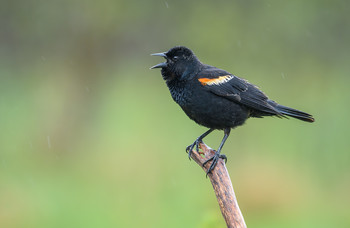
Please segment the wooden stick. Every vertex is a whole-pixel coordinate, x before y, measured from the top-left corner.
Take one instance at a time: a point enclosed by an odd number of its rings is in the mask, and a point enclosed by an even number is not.
[[[218,163],[212,172],[208,174],[217,198],[222,214],[226,222],[228,228],[247,228],[242,214],[238,205],[232,185],[230,178],[223,159],[219,159]],[[206,173],[211,163],[212,162],[208,162],[204,167],[203,164],[204,162],[215,154],[215,151],[203,143],[200,143],[200,146],[204,154],[204,157],[194,150],[192,151],[191,156],[194,161],[203,168]]]

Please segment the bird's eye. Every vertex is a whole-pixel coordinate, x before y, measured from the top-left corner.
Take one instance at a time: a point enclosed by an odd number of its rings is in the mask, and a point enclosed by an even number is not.
[[[178,56],[174,56],[173,59],[174,61],[178,60]]]

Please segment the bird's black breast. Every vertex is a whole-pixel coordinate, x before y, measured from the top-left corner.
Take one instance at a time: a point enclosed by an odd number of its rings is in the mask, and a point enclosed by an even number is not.
[[[229,100],[218,96],[208,91],[195,81],[192,80],[188,81],[181,81],[175,80],[167,83],[173,99],[177,103],[178,103],[185,113],[198,124],[211,128],[217,129],[232,128],[243,124],[248,117],[249,110],[247,108]]]
[[[174,101],[180,105],[181,107],[186,105],[187,103],[188,105],[188,99],[190,99],[192,95],[192,91],[187,88],[188,86],[188,85],[185,81],[175,80],[170,80],[172,81],[167,81],[167,84],[170,91],[172,97]]]

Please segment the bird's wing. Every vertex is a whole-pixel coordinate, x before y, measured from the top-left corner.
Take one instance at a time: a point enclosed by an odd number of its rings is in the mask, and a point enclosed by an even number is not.
[[[268,97],[256,86],[243,79],[233,75],[223,70],[213,67],[208,67],[202,70],[199,74],[198,80],[200,84],[211,92],[219,96],[224,97],[237,103],[242,104],[250,108],[269,113],[279,115],[281,115],[281,113],[268,103]]]

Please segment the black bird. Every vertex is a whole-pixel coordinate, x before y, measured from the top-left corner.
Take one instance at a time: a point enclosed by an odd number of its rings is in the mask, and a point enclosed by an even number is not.
[[[200,61],[191,50],[183,46],[177,46],[166,52],[153,54],[153,56],[160,56],[165,58],[166,62],[158,64],[149,69],[161,68],[161,73],[170,91],[171,95],[174,100],[193,121],[210,129],[198,137],[193,143],[186,148],[190,158],[193,149],[199,150],[199,143],[210,133],[216,129],[224,131],[224,136],[220,145],[214,156],[206,161],[206,163],[213,160],[206,174],[213,170],[219,158],[227,159],[225,155],[220,155],[221,150],[230,133],[231,129],[241,125],[250,117],[255,117],[260,118],[266,116],[271,116],[284,117],[288,116],[308,122],[314,122],[314,118],[310,114],[291,108],[281,105],[271,100],[256,86],[250,83],[246,80],[238,77],[224,70],[208,65],[201,63]]]

